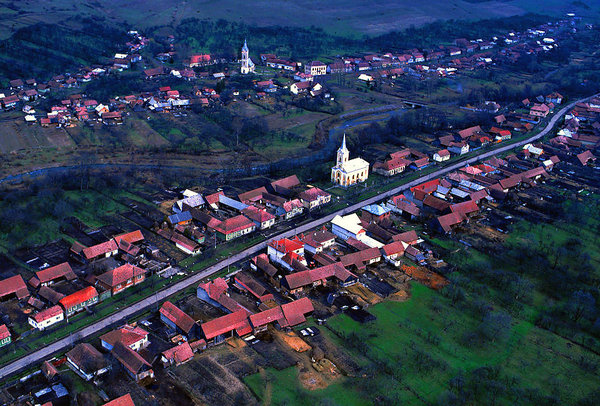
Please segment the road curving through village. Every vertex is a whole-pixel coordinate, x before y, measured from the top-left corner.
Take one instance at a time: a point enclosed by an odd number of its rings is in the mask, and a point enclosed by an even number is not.
[[[73,333],[71,335],[35,351],[0,368],[0,379],[3,379],[26,368],[32,364],[41,362],[56,353],[114,324],[125,320],[181,291],[197,284],[204,279],[250,256],[256,255],[267,247],[268,240],[255,245],[229,257],[209,267],[155,293],[148,297]],[[468,159],[437,170],[414,180],[325,216],[271,237],[270,240],[291,237],[296,234],[305,232],[329,222],[337,215],[344,215],[355,211],[366,205],[375,203],[399,193],[407,189],[455,170],[467,164],[471,164],[524,145],[540,139],[552,131],[558,120],[578,103],[600,95],[596,94],[570,103],[554,114],[544,129],[537,134],[515,143],[498,147],[493,150],[481,153]]]

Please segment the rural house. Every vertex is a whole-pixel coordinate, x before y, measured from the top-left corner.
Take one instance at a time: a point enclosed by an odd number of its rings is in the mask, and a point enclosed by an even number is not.
[[[96,377],[105,373],[110,369],[110,365],[103,355],[95,348],[91,344],[85,343],[79,343],[71,351],[67,352],[66,357],[67,365],[81,377],[85,380],[88,381],[95,377]]]

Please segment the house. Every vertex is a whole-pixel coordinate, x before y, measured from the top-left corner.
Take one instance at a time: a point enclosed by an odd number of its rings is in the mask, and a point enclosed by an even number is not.
[[[299,194],[300,201],[306,209],[311,210],[316,209],[331,201],[331,195],[317,187],[312,187]]]
[[[272,214],[263,209],[260,209],[254,206],[249,206],[241,211],[243,215],[244,215],[254,222],[259,229],[262,230],[269,228],[274,225],[276,217]]]
[[[189,196],[177,201],[173,206],[173,211],[176,213],[180,213],[190,208],[195,208],[202,207],[206,203],[202,195],[196,193],[195,195]]]
[[[420,216],[420,209],[415,203],[408,199],[403,195],[397,195],[399,196],[394,196],[388,204],[392,211],[396,212],[402,215],[403,217],[411,220],[415,218]]]
[[[154,377],[154,372],[150,363],[147,361],[140,355],[132,349],[121,342],[116,342],[112,348],[111,353],[115,359],[121,363],[127,373],[137,382],[147,377],[152,378]]]
[[[302,264],[305,268],[307,264],[304,255],[304,244],[296,237],[292,239],[285,238],[278,240],[273,240],[268,243],[267,248],[267,254],[271,261],[277,263],[288,270],[294,272],[294,262],[296,261]]]
[[[11,277],[4,279],[0,281],[0,300],[5,300],[14,296],[20,300],[27,298],[29,296],[29,292],[21,275],[16,275]]]
[[[237,311],[217,318],[201,324],[201,329],[207,342],[216,345],[224,341],[228,338],[233,337],[234,331],[240,338],[252,332],[252,328],[250,325],[247,312],[243,310],[239,310]]]
[[[88,307],[97,303],[99,299],[98,291],[93,287],[89,286],[78,291],[61,299],[59,303],[63,308],[67,317],[72,315]]]
[[[312,254],[316,254],[321,252],[325,249],[335,244],[335,235],[325,229],[315,231],[309,234],[301,236],[301,239],[304,244],[304,250],[309,252]]]
[[[254,334],[260,333],[266,331],[269,324],[276,322],[281,326],[285,325],[286,322],[281,306],[276,306],[276,307],[265,310],[255,314],[249,315],[250,322],[252,326]]]
[[[280,205],[276,206],[276,214],[282,217],[286,220],[290,219],[299,215],[302,214],[305,208],[300,199],[295,199],[288,201],[284,202]]]
[[[295,95],[308,92],[312,87],[312,82],[308,81],[302,81],[304,82],[299,82],[293,83],[290,87],[290,92]]]
[[[69,367],[81,377],[85,380],[88,381],[107,372],[110,368],[110,365],[103,355],[95,348],[91,344],[85,343],[81,343],[76,345],[73,349],[66,353],[66,362]]]
[[[313,61],[308,64],[305,65],[305,74],[309,74],[313,76],[324,75],[328,74],[327,73],[327,65],[319,61]]]
[[[195,335],[196,322],[188,315],[169,301],[165,301],[159,311],[161,321],[173,330],[181,333],[189,337]]]
[[[106,403],[102,406],[135,406],[130,394],[129,393]]]
[[[493,127],[488,131],[492,134],[495,134],[495,140],[498,141],[503,141],[511,139],[511,133],[509,130],[497,128],[498,127]]]
[[[145,280],[145,270],[131,264],[127,263],[123,265],[97,276],[97,281],[99,285],[106,289],[111,291],[112,295],[114,295],[134,285],[137,285]]]
[[[64,315],[63,310],[60,306],[56,305],[29,316],[28,321],[31,326],[39,330],[44,330],[44,329],[61,321],[64,320]]]
[[[589,149],[577,155],[577,159],[583,166],[595,163],[596,159],[596,158]]]
[[[274,299],[273,295],[269,292],[267,288],[262,285],[255,277],[250,274],[246,272],[242,271],[237,273],[234,278],[235,284],[237,287],[242,289],[248,292],[254,296],[258,301],[263,302]]]
[[[192,348],[188,342],[184,342],[161,353],[161,361],[164,367],[169,367],[167,366],[174,365],[178,366],[187,362],[193,358],[194,352]]]
[[[426,259],[423,253],[415,247],[411,245],[406,248],[405,251],[404,255],[409,259],[413,261],[422,265],[424,264]]]
[[[469,151],[469,145],[467,142],[461,141],[463,142],[451,142],[448,146],[448,151],[458,155],[462,155],[468,153]]]
[[[332,264],[326,265],[318,268],[297,272],[284,276],[281,283],[281,287],[288,295],[297,296],[301,294],[304,290],[315,286],[326,285],[329,279],[335,278],[340,286],[345,287],[353,285],[358,281],[358,277],[346,269],[340,261]]]
[[[0,324],[0,347],[4,347],[12,342],[12,338],[11,334],[6,325],[2,324],[1,326]]]
[[[111,239],[109,241],[86,248],[82,249],[83,258],[88,261],[92,261],[99,258],[107,258],[114,255],[118,255],[118,247],[116,242]]]
[[[450,153],[447,149],[443,149],[438,151],[433,155],[433,160],[437,162],[441,162],[446,161],[450,159]]]
[[[333,183],[343,187],[351,186],[355,184],[364,182],[368,179],[369,163],[361,158],[349,159],[349,151],[346,147],[346,139],[344,134],[341,146],[338,150],[336,164],[331,171],[331,180]]]
[[[391,210],[383,205],[373,204],[362,207],[362,213],[361,217],[368,222],[380,222],[390,217]]]
[[[331,222],[332,226],[332,232],[344,241],[350,238],[353,238],[360,241],[366,236],[366,232],[362,226],[360,220],[357,215],[354,213],[343,217],[338,215],[337,214]]]
[[[292,175],[287,177],[271,182],[271,186],[276,193],[281,195],[287,197],[291,196],[293,188],[300,186],[300,181],[296,175]]]
[[[340,258],[341,263],[347,268],[353,266],[359,271],[365,271],[367,266],[381,261],[381,253],[379,248],[374,247],[363,250],[345,255]]]
[[[552,103],[556,105],[561,104],[563,99],[563,97],[560,93],[556,92],[552,92],[552,93],[546,96],[545,97],[545,102],[548,103]]]
[[[281,276],[280,271],[269,261],[269,257],[264,253],[263,253],[251,259],[250,265],[253,270],[263,272],[271,284],[276,287],[280,287],[280,281],[278,277]]]
[[[381,250],[383,254],[384,260],[397,267],[401,265],[400,257],[404,255],[405,250],[409,245],[402,241],[395,241],[382,247]]]
[[[456,212],[451,212],[451,213],[437,217],[434,222],[434,226],[435,225],[445,233],[451,233],[454,227],[460,224],[465,219],[460,213]]]
[[[381,174],[385,176],[392,176],[402,172],[410,165],[411,161],[403,158],[392,158],[382,162],[376,162],[373,166],[373,171],[377,173]]]
[[[117,244],[118,248],[125,253],[135,257],[139,254],[140,250],[138,246],[132,245],[136,243],[145,240],[141,230],[136,230],[131,232],[115,236],[114,239]]]
[[[126,324],[120,328],[111,331],[101,336],[100,337],[102,348],[111,351],[116,343],[120,342],[129,347],[134,351],[138,351],[148,346],[149,343],[148,338],[148,332],[141,328]]]
[[[545,104],[541,104],[535,103],[533,107],[531,107],[529,114],[533,117],[543,118],[547,116],[550,112],[550,108]]]
[[[220,239],[227,241],[247,234],[253,232],[256,228],[256,224],[252,221],[243,215],[239,215],[222,221],[214,227],[214,229]]]
[[[172,225],[186,225],[192,222],[192,216],[190,212],[191,211],[184,211],[182,212],[173,214],[173,215],[168,216],[168,222]]]

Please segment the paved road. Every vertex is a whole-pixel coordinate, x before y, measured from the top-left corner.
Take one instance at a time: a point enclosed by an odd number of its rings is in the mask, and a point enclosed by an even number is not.
[[[121,310],[114,314],[74,333],[69,337],[64,338],[0,368],[0,380],[34,363],[40,362],[48,358],[53,354],[117,322],[128,318],[140,311],[164,300],[175,293],[197,284],[203,279],[249,256],[255,255],[266,248],[267,240],[242,251],[204,270],[170,286],[141,301]],[[538,134],[520,142],[508,145],[480,154],[465,161],[448,166],[388,191],[323,217],[274,236],[270,239],[277,239],[291,237],[296,234],[308,231],[330,221],[337,215],[344,215],[355,211],[366,205],[371,204],[399,193],[411,187],[458,169],[463,166],[524,145],[543,137],[551,131],[558,120],[577,103],[590,98],[584,98],[576,101],[566,106],[554,115],[546,127]]]

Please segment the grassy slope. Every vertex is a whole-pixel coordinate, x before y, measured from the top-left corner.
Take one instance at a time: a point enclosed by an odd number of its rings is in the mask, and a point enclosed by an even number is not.
[[[110,8],[97,1],[56,0],[50,3],[31,0],[14,2],[16,9],[0,8],[0,36],[5,37],[14,30],[40,21],[49,22],[61,21],[78,14],[82,15],[103,16],[118,22],[125,21],[135,27],[144,28],[151,26],[176,24],[186,17],[222,19],[233,21],[244,21],[250,24],[263,25],[317,26],[339,35],[379,34],[394,30],[421,25],[440,19],[475,19],[507,16],[541,11],[538,1],[526,0],[471,2],[464,0],[430,0],[418,3],[407,0],[398,0],[391,2],[384,0],[376,0],[368,2],[333,0],[324,3],[316,0],[280,1],[259,0],[251,2],[242,2],[238,0],[225,0],[218,2],[203,0],[193,2],[178,0],[167,2],[160,0],[113,0]],[[561,15],[568,11],[586,11],[586,15],[598,14],[598,9],[585,10],[559,0],[544,1],[544,14]]]

